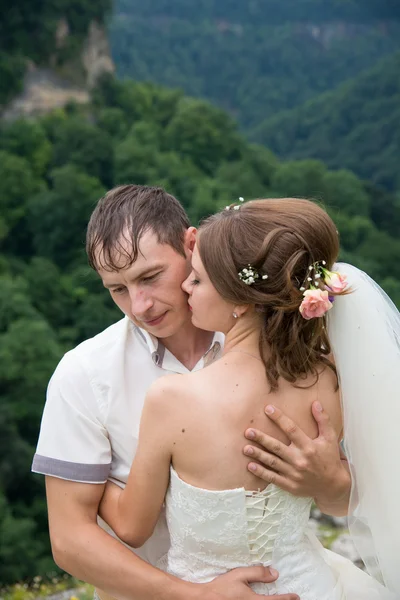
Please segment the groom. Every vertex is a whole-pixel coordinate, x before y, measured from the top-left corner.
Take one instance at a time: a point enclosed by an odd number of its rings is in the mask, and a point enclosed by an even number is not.
[[[142,548],[134,552],[116,539],[106,525],[97,521],[98,508],[107,478],[124,486],[137,445],[140,416],[146,391],[155,379],[169,373],[183,373],[201,368],[220,356],[223,342],[222,336],[199,330],[193,326],[186,296],[180,287],[190,271],[190,259],[195,241],[195,231],[178,201],[160,188],[126,185],[111,190],[97,205],[88,226],[87,249],[89,259],[125,318],[66,354],[59,364],[50,382],[37,450],[31,470],[46,475],[46,482],[50,535],[54,559],[59,566],[76,577],[95,585],[104,599],[109,595],[128,600],[250,600],[257,596],[248,585],[255,581],[272,582],[278,575],[273,569],[256,566],[234,570],[206,584],[193,584],[179,580],[154,567],[168,549],[168,534],[163,514],[153,535]],[[291,444],[286,446],[258,431],[246,430],[247,439],[258,442],[263,449],[255,448],[252,460],[260,477],[300,496],[309,496],[311,488],[320,509],[338,514],[346,514],[350,480],[347,469],[337,450],[337,442],[327,416],[317,403],[313,409],[320,435],[313,441],[277,409],[267,415],[289,436]],[[294,593],[273,597],[277,600],[296,600]],[[280,472],[275,471],[279,456]]]

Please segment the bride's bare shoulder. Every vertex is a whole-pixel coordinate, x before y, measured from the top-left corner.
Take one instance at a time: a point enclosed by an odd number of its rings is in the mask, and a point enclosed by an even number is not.
[[[147,392],[146,397],[147,399],[151,399],[162,398],[172,393],[179,393],[182,387],[182,375],[178,374],[167,374],[169,375],[164,375],[152,383]]]
[[[167,399],[179,399],[187,395],[189,389],[193,388],[193,373],[187,374],[172,374],[164,375],[151,384],[146,395],[146,401],[157,402],[162,402]]]
[[[163,405],[168,402],[169,407],[182,405],[187,406],[192,405],[203,397],[206,389],[209,389],[210,385],[208,382],[211,374],[208,368],[197,371],[181,374],[173,374],[162,376],[153,383],[148,390],[146,397],[146,402]]]

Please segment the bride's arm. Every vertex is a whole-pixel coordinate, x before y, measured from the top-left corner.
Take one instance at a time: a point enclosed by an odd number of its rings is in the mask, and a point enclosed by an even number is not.
[[[125,490],[108,481],[99,509],[99,514],[110,526],[121,540],[133,547],[140,547],[152,534],[161,510],[168,485],[171,459],[171,432],[169,427],[171,410],[171,385],[160,384],[160,380],[153,384],[147,393],[140,423],[139,442],[137,451],[130,471]]]

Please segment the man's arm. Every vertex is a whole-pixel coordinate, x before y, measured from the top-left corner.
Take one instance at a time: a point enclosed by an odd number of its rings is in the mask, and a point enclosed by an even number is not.
[[[258,430],[248,429],[245,433],[247,439],[257,442],[264,450],[251,446],[245,446],[244,453],[260,463],[250,462],[248,468],[265,482],[272,483],[297,496],[313,497],[319,509],[324,513],[339,516],[347,516],[351,485],[351,477],[347,461],[340,449],[337,435],[328,415],[319,402],[314,402],[312,406],[312,414],[318,426],[318,435],[314,440],[309,437],[290,419],[279,409],[275,407],[272,413],[266,412],[267,416],[286,434],[290,441],[289,446]]]
[[[147,564],[117,540],[101,529],[97,522],[97,510],[105,485],[77,483],[46,476],[46,488],[48,507],[50,536],[54,560],[59,567],[78,578],[103,589],[108,593],[121,599],[144,598],[166,598],[181,597],[176,588],[177,581]]]
[[[46,484],[49,518],[50,535],[54,559],[61,568],[76,577],[94,585],[120,600],[256,600],[257,596],[249,587],[249,583],[259,581],[268,583],[277,579],[277,573],[267,568],[257,566],[234,570],[217,578],[208,584],[192,584],[176,578],[153,567],[135,555],[125,546],[101,529],[97,523],[97,510],[104,488],[104,484],[86,484],[73,482],[46,476]],[[299,600],[295,594],[286,594],[281,596],[274,596],[274,600]]]

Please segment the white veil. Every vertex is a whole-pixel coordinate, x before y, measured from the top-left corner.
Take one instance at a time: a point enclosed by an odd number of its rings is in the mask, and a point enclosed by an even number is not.
[[[400,314],[385,292],[365,273],[350,265],[339,262],[333,270],[346,274],[352,292],[347,295],[336,297],[333,308],[328,314],[328,335],[331,342],[340,382],[344,423],[344,447],[350,466],[353,481],[349,512],[349,528],[355,544],[370,573],[400,598]]]

